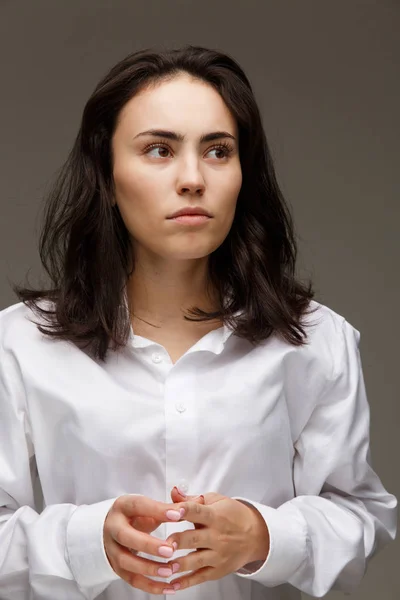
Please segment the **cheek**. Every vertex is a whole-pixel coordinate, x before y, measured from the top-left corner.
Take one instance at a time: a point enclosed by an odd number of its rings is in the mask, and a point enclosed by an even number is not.
[[[148,176],[139,170],[135,170],[131,169],[120,169],[114,173],[114,178],[117,200],[121,214],[124,217],[125,223],[128,218],[129,223],[143,226],[158,217],[162,211],[162,197],[160,191],[160,185],[156,178]]]
[[[228,183],[225,188],[224,195],[225,217],[227,221],[233,221],[237,203],[237,201],[240,191],[242,183],[242,174],[240,168],[236,172],[232,173],[232,176],[228,179]]]
[[[242,182],[242,172],[240,163],[239,162],[237,168],[235,171],[232,177],[231,181],[232,189],[232,193],[237,197],[239,194],[241,188]]]
[[[136,180],[134,181],[126,179],[122,180],[115,181],[116,196],[120,214],[127,230],[133,238],[142,241],[149,237],[154,230],[154,220],[156,211],[155,207],[155,200],[153,196],[147,192],[143,185]]]
[[[118,199],[121,203],[130,204],[138,202],[147,197],[151,197],[155,189],[154,179],[147,176],[140,170],[127,165],[120,165],[119,169],[114,171],[114,180]]]
[[[237,200],[242,184],[242,174],[240,162],[239,161],[228,171],[222,174],[223,175],[219,180],[215,182],[219,190],[225,206],[229,211],[229,208],[236,205]]]

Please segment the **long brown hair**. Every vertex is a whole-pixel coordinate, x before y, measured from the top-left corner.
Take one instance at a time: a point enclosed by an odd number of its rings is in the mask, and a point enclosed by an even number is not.
[[[275,332],[291,344],[302,345],[308,342],[302,317],[308,313],[314,293],[310,282],[306,285],[297,280],[295,274],[297,250],[292,218],[277,181],[260,114],[249,80],[237,62],[225,53],[189,44],[181,49],[148,49],[130,54],[113,67],[100,81],[84,107],[80,128],[71,151],[60,171],[47,198],[39,246],[41,261],[51,280],[50,289],[32,289],[11,285],[19,299],[47,321],[47,326],[36,323],[43,334],[89,346],[95,357],[104,361],[110,344],[116,349],[126,345],[130,333],[131,317],[123,300],[128,279],[134,268],[129,235],[117,205],[113,206],[114,188],[112,169],[111,141],[120,111],[131,98],[145,87],[184,72],[208,83],[217,90],[236,119],[239,131],[239,152],[242,171],[242,183],[232,228],[224,241],[209,257],[209,279],[219,298],[219,310],[209,313],[194,307],[185,319],[202,321],[219,318],[233,327],[236,335],[257,344]],[[46,306],[40,306],[41,299],[47,299]]]

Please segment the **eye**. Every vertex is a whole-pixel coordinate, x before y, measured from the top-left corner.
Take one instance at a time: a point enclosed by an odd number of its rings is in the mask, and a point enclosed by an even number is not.
[[[218,153],[220,153],[220,156],[215,158],[221,159],[226,158],[233,152],[233,148],[230,144],[226,143],[222,143],[215,146],[209,150],[209,152],[213,152],[214,151]],[[221,153],[222,153],[222,157],[221,158]]]
[[[144,153],[155,158],[168,158],[167,154],[160,155],[160,152],[170,153],[170,147],[164,143],[154,143],[149,145],[144,149]],[[224,142],[217,145],[208,150],[207,155],[211,152],[216,152],[220,156],[215,156],[219,161],[223,159],[228,158],[232,153],[234,149],[229,143]],[[159,152],[157,153],[150,154],[154,151]]]
[[[155,158],[157,158],[157,154],[152,154],[150,153],[154,150],[160,150],[163,152],[169,152],[169,148],[167,146],[160,144],[152,144],[145,148],[145,153]],[[167,158],[165,157],[167,156],[163,155],[162,156],[158,155],[158,158]]]

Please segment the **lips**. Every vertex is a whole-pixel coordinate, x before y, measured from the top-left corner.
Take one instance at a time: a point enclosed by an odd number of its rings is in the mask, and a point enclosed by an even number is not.
[[[211,217],[211,216],[206,210],[201,207],[187,207],[180,209],[168,217],[169,219],[174,218],[181,216],[195,216],[193,215]]]

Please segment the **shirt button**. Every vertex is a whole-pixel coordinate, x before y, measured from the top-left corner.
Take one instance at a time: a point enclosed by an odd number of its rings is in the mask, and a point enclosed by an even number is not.
[[[153,353],[151,358],[154,363],[160,363],[162,360],[162,358],[160,354],[158,353]]]
[[[181,402],[177,402],[175,406],[176,406],[176,410],[181,413],[183,413],[186,409],[186,408],[185,404]]]
[[[185,480],[181,480],[178,485],[178,489],[186,494],[187,494],[188,490],[189,490],[189,486],[187,481]]]

